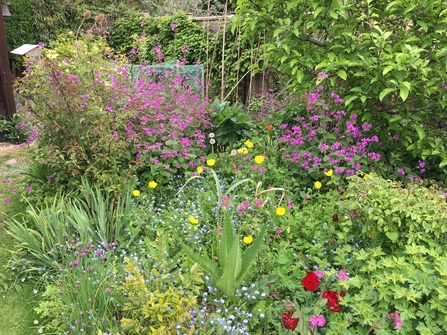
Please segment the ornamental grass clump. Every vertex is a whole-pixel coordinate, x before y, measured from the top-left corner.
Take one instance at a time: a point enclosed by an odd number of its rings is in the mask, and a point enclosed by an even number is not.
[[[83,242],[72,239],[68,239],[60,251],[63,256],[60,262],[54,262],[49,270],[44,274],[39,282],[43,287],[42,301],[35,309],[41,318],[42,329],[47,332],[96,335],[99,331],[109,332],[117,328],[116,315],[120,305],[114,298],[117,294],[116,289],[119,283],[117,276],[121,261],[114,253],[119,242],[114,242],[101,246],[96,246],[89,242]]]

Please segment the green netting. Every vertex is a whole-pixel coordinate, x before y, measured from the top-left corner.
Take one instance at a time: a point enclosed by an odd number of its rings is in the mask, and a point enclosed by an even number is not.
[[[202,64],[198,65],[181,65],[178,60],[171,61],[154,65],[133,65],[130,71],[130,77],[131,81],[136,81],[142,73],[148,73],[153,76],[155,81],[159,81],[162,76],[159,75],[175,76],[182,75],[188,83],[192,86],[196,88],[203,94],[204,72],[204,68]]]

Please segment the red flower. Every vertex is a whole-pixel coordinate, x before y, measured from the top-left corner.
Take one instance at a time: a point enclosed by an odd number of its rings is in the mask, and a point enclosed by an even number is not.
[[[328,290],[328,291],[323,292],[322,297],[328,300],[326,305],[330,308],[331,311],[336,312],[340,312],[339,301],[339,294],[335,291]],[[346,296],[345,295],[344,291],[341,291],[340,296],[342,297]]]
[[[296,328],[299,321],[299,318],[294,318],[292,317],[295,312],[295,310],[292,310],[288,313],[283,312],[282,315],[282,322],[284,327],[289,330],[293,330]]]
[[[335,222],[339,222],[338,214],[334,214],[332,219],[334,223]]]
[[[265,128],[267,131],[271,131],[273,129],[273,125],[269,124],[271,125],[267,125]]]
[[[318,288],[320,284],[320,282],[317,276],[314,272],[307,272],[306,276],[301,281],[302,284],[306,290],[312,291],[316,291]]]

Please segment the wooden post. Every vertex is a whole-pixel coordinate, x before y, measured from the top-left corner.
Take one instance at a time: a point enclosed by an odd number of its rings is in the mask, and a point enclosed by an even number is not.
[[[10,117],[15,113],[16,109],[15,110],[14,94],[12,84],[12,77],[9,63],[8,52],[6,41],[6,35],[4,25],[3,15],[2,10],[2,4],[1,0],[0,1],[0,80],[3,90],[5,105],[6,114]]]

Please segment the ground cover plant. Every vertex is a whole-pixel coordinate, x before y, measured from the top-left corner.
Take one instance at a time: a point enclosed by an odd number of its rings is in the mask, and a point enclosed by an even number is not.
[[[138,78],[127,58],[110,50],[103,39],[88,33],[81,38],[68,34],[51,49],[45,50],[41,62],[30,63],[20,88],[25,101],[18,109],[29,128],[29,150],[23,171],[23,216],[7,219],[7,233],[17,242],[17,251],[10,264],[18,277],[33,282],[37,300],[36,332],[46,334],[385,334],[446,334],[446,266],[445,235],[446,195],[442,178],[427,178],[442,175],[439,166],[429,164],[422,158],[404,166],[394,157],[407,152],[397,139],[393,153],[378,134],[388,131],[346,107],[345,92],[330,89],[331,76],[320,70],[311,78],[312,88],[302,94],[288,90],[256,97],[246,115],[237,104],[202,99],[200,82],[171,72],[154,74],[150,66],[140,65]],[[5,197],[4,206],[13,205]]]

